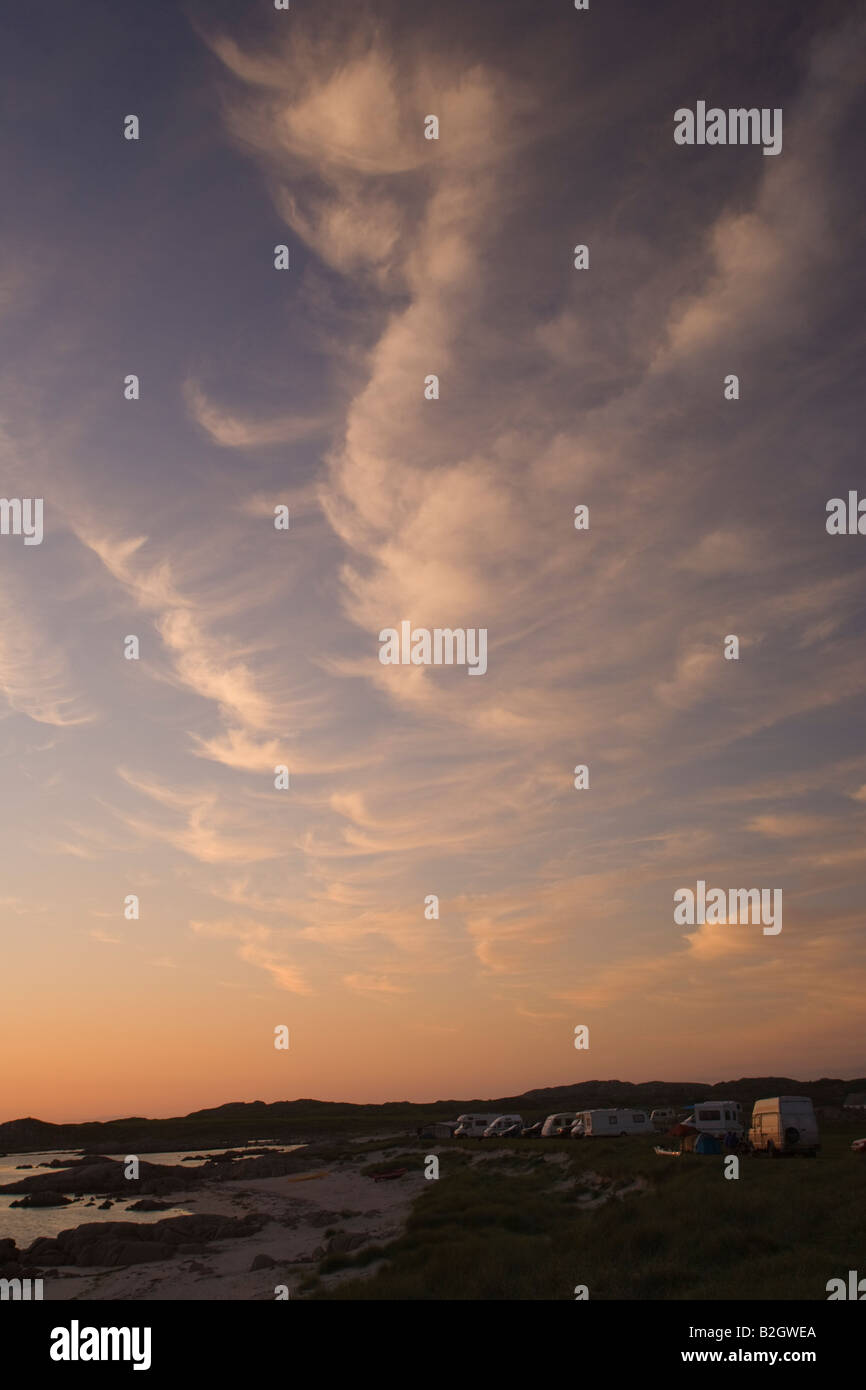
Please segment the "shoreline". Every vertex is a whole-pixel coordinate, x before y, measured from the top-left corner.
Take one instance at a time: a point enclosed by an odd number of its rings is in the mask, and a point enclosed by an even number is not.
[[[290,1165],[293,1170],[276,1175],[210,1174],[189,1186],[160,1193],[171,1205],[181,1205],[196,1218],[220,1218],[251,1223],[202,1244],[178,1245],[178,1253],[170,1258],[101,1266],[41,1262],[21,1264],[16,1272],[24,1277],[43,1279],[43,1301],[274,1300],[280,1285],[294,1298],[302,1281],[317,1273],[319,1262],[330,1254],[353,1254],[369,1245],[386,1245],[402,1234],[412,1204],[428,1186],[418,1161],[397,1180],[377,1183],[364,1169],[373,1164],[393,1166],[415,1149],[409,1149],[389,1143],[353,1159],[308,1155]],[[349,1267],[321,1276],[328,1284],[376,1272],[378,1261],[362,1267]],[[77,1239],[93,1225],[103,1225],[110,1239],[111,1223],[86,1223],[66,1229],[70,1238]],[[13,1266],[5,1264],[0,1273],[11,1278]],[[156,1226],[141,1228],[156,1233]]]

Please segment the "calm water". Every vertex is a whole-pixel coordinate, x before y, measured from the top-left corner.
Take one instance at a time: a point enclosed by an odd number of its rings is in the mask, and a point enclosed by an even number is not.
[[[109,1210],[99,1210],[100,1196],[90,1207],[91,1194],[72,1198],[70,1205],[53,1208],[11,1208],[10,1203],[22,1197],[21,1193],[0,1193],[0,1238],[14,1238],[20,1250],[39,1237],[52,1236],[86,1222],[107,1221],[122,1221],[150,1223],[172,1216],[207,1210],[207,1204],[198,1193],[193,1193],[181,1204],[159,1212],[133,1212],[125,1210],[138,1196],[115,1198]],[[38,1166],[56,1159],[79,1158],[80,1150],[12,1154],[0,1157],[0,1185],[51,1170]],[[183,1158],[194,1151],[182,1149],[171,1152],[142,1154],[141,1159],[153,1164],[180,1165]],[[281,1152],[289,1152],[303,1145],[268,1145],[262,1147],[279,1148]],[[32,1171],[18,1171],[21,1164],[32,1164]],[[126,1154],[110,1154],[105,1156],[122,1160]],[[257,1153],[254,1146],[245,1152],[251,1157]],[[209,1149],[207,1153],[223,1153],[225,1149]],[[206,1153],[202,1152],[201,1162],[205,1161]],[[183,1164],[193,1169],[196,1164]]]

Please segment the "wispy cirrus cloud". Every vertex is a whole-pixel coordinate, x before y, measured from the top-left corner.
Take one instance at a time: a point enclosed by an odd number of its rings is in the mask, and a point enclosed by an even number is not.
[[[270,977],[277,988],[296,994],[306,995],[313,992],[301,973],[285,956],[272,929],[250,920],[235,921],[231,920],[206,921],[194,920],[188,925],[195,934],[202,937],[233,940],[237,942],[236,953],[239,959],[263,971]]]
[[[213,442],[223,447],[244,450],[279,444],[290,444],[322,434],[327,427],[326,417],[290,415],[268,419],[254,417],[242,418],[216,406],[195,383],[189,382],[184,391],[191,417]]]
[[[450,2],[430,17],[387,3],[355,6],[344,23],[323,8],[290,25],[271,12],[219,21],[201,5],[184,141],[149,130],[150,163],[106,153],[119,220],[90,216],[91,200],[61,196],[62,240],[11,168],[9,198],[39,274],[7,308],[44,302],[44,321],[0,373],[8,477],[39,480],[52,523],[40,555],[4,548],[0,681],[10,698],[1,743],[12,900],[25,903],[41,873],[54,896],[40,916],[79,996],[153,1026],[152,972],[130,983],[121,951],[89,951],[87,979],[65,943],[118,916],[126,893],[141,888],[146,955],[172,1008],[173,1057],[211,1025],[212,989],[241,983],[208,1069],[239,1096],[265,1064],[256,1049],[259,1003],[289,991],[310,1045],[291,1059],[309,1092],[437,1091],[504,1092],[561,1078],[576,1061],[569,1030],[587,1008],[602,1075],[676,1070],[685,1020],[709,1060],[734,1046],[742,1071],[792,1071],[815,1055],[792,1022],[804,997],[830,1071],[855,1052],[855,989],[864,973],[853,925],[861,890],[864,763],[855,732],[865,693],[860,549],[823,531],[824,504],[856,475],[859,431],[856,219],[850,177],[858,29],[811,12],[762,73],[748,59],[776,24],[739,6],[735,68],[720,25],[674,9],[633,14],[611,50],[603,16],[575,41],[573,13],[477,14]],[[747,85],[780,72],[785,152],[678,149],[669,130],[686,72]],[[725,928],[684,936],[672,923],[672,891],[697,879],[785,888],[785,931],[772,941]],[[488,628],[488,674],[380,665],[377,633],[407,618],[416,625]],[[60,192],[91,178],[89,134],[64,152],[79,178],[56,166]],[[129,277],[127,227],[149,228],[147,274]],[[18,712],[52,724],[52,748],[21,742]],[[83,66],[72,61],[53,73],[65,109]],[[335,1016],[358,1044],[350,1059],[332,1045]],[[272,245],[287,242],[292,271],[271,271]],[[141,374],[141,400],[123,400],[125,371]],[[573,270],[573,244],[587,242],[592,268]],[[44,143],[20,167],[41,168],[56,156]],[[741,400],[723,400],[726,373],[740,374]],[[725,634],[739,634],[740,661],[723,659]],[[141,637],[140,661],[124,659],[125,634]],[[291,507],[291,530],[273,528],[276,505]],[[575,505],[590,507],[590,530],[574,531]],[[590,790],[573,788],[577,763],[590,766]],[[273,788],[275,765],[291,769],[290,790]],[[429,112],[440,119],[439,141],[423,139]],[[439,400],[424,399],[427,375],[439,376]],[[207,172],[190,184],[190,149]]]
[[[36,722],[61,728],[92,723],[97,717],[97,707],[89,694],[78,685],[70,669],[64,642],[57,636],[40,629],[39,620],[31,613],[28,617],[19,596],[14,597],[7,591],[0,618],[0,694],[5,699],[8,711],[25,715]]]

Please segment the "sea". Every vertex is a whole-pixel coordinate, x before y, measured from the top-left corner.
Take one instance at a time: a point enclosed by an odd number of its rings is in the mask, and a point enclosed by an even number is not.
[[[126,1210],[141,1194],[124,1198],[113,1197],[111,1209],[99,1210],[102,1197],[97,1197],[91,1206],[91,1194],[73,1197],[69,1205],[49,1208],[12,1208],[10,1204],[24,1193],[0,1193],[0,1239],[13,1238],[20,1251],[38,1237],[51,1237],[86,1222],[120,1221],[150,1223],[169,1217],[208,1209],[201,1202],[201,1193],[192,1192],[189,1196],[194,1205],[183,1203],[166,1210],[151,1212],[135,1212]],[[0,1155],[0,1185],[50,1170],[46,1167],[52,1160],[81,1158],[81,1150],[57,1151]],[[181,1149],[176,1151],[141,1154],[142,1160],[152,1164],[179,1165],[187,1155],[193,1155],[203,1163],[208,1155],[229,1152],[225,1149],[209,1149],[198,1154],[193,1150]],[[304,1146],[268,1144],[267,1148],[289,1153]],[[245,1157],[255,1157],[258,1149],[253,1145],[243,1151]],[[123,1160],[127,1155],[114,1153],[103,1156]],[[30,1165],[32,1171],[19,1171],[22,1165]],[[183,1165],[192,1168],[194,1164]]]

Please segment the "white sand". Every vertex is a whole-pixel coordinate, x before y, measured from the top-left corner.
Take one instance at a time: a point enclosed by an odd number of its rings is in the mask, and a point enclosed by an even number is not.
[[[423,1164],[416,1153],[406,1160],[409,1171],[400,1179],[378,1182],[360,1174],[358,1163],[310,1167],[310,1175],[298,1174],[255,1181],[226,1181],[179,1195],[187,1211],[242,1217],[252,1211],[269,1219],[258,1235],[216,1242],[201,1254],[101,1271],[68,1267],[44,1282],[44,1300],[274,1300],[276,1285],[287,1285],[291,1298],[302,1280],[314,1272],[328,1239],[326,1231],[365,1234],[367,1243],[386,1244],[402,1233],[410,1206],[431,1184],[423,1177]],[[326,1277],[326,1284],[371,1275],[377,1266],[371,1264],[360,1270],[342,1270]],[[251,1262],[260,1253],[277,1260],[277,1266],[250,1272]],[[391,1149],[386,1160],[396,1168],[403,1164]],[[381,1161],[382,1154],[364,1154],[364,1164]],[[358,1214],[343,1219],[342,1209]]]

